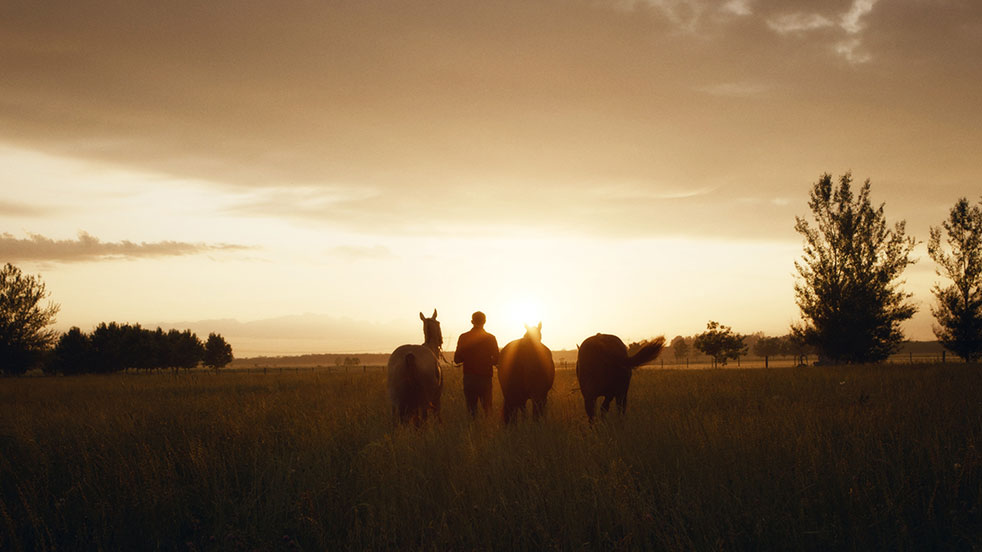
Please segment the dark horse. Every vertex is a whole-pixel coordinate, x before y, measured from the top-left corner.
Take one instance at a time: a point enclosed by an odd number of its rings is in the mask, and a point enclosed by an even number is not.
[[[504,401],[503,414],[506,423],[511,421],[517,408],[524,412],[527,400],[532,399],[534,417],[538,418],[543,415],[546,403],[547,395],[553,384],[555,373],[555,368],[551,350],[541,343],[541,322],[535,327],[526,326],[527,332],[523,338],[508,343],[501,351],[498,375]]]
[[[424,345],[403,345],[395,349],[389,358],[387,368],[387,384],[394,417],[404,423],[411,421],[418,424],[421,419],[425,420],[430,409],[439,417],[443,378],[439,360],[443,339],[440,324],[436,319],[437,313],[435,308],[432,318],[426,318],[422,313],[418,314],[423,322]]]
[[[634,368],[653,360],[660,354],[664,346],[664,337],[659,337],[641,347],[633,356],[628,356],[627,348],[621,339],[613,335],[599,333],[586,339],[579,348],[576,367],[576,373],[580,389],[583,396],[587,415],[592,423],[594,417],[597,397],[603,396],[602,411],[608,412],[611,400],[616,400],[618,408],[622,413],[626,411],[627,393]]]

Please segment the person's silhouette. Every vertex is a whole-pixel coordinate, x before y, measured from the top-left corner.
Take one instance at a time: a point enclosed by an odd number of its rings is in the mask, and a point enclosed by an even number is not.
[[[485,331],[484,327],[486,320],[484,313],[477,311],[472,316],[473,328],[459,337],[454,356],[454,364],[463,364],[463,390],[468,411],[472,417],[476,416],[477,401],[480,401],[485,414],[490,414],[492,406],[492,386],[493,366],[498,363],[499,349],[495,336]]]

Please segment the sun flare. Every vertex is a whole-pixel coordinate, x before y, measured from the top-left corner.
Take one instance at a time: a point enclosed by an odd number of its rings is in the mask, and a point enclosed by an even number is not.
[[[543,310],[540,302],[531,298],[520,298],[509,301],[506,305],[505,314],[507,326],[517,329],[522,329],[525,325],[534,326],[542,321]]]

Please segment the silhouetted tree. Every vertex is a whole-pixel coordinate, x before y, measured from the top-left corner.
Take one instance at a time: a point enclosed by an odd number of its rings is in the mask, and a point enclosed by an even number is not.
[[[897,349],[904,336],[899,325],[916,313],[916,307],[906,301],[911,295],[900,290],[897,279],[908,265],[914,263],[908,258],[916,242],[913,237],[906,237],[904,220],[888,230],[882,204],[875,210],[870,201],[870,181],[866,180],[856,196],[852,190],[850,173],[845,173],[835,188],[829,174],[824,174],[811,190],[809,205],[815,220],[815,227],[797,216],[795,229],[805,237],[804,258],[794,263],[799,276],[795,284],[796,301],[804,319],[801,324],[792,326],[792,332],[817,349],[822,361],[853,363],[882,361]]]
[[[217,370],[229,364],[234,359],[233,355],[232,348],[220,334],[210,333],[207,339],[204,347],[203,364]]]
[[[189,330],[181,332],[172,329],[168,334],[171,366],[175,368],[183,368],[186,370],[196,367],[201,361],[204,355],[204,346],[194,333]]]
[[[46,367],[46,371],[68,375],[87,373],[93,371],[94,362],[92,344],[90,338],[77,327],[72,327],[69,331],[61,335]]]
[[[688,357],[690,350],[689,344],[685,337],[679,336],[674,337],[670,344],[676,364],[679,364]]]
[[[694,340],[694,347],[713,359],[714,369],[720,365],[726,366],[728,359],[738,359],[741,355],[746,354],[747,349],[744,343],[744,337],[733,333],[730,327],[721,325],[717,322],[711,320],[707,325],[707,331],[697,335]]]
[[[952,284],[946,287],[936,284],[932,290],[937,299],[937,305],[931,309],[938,323],[934,328],[934,333],[942,345],[968,362],[982,358],[982,207],[969,205],[967,199],[961,197],[951,210],[948,219],[942,223],[946,236],[947,249],[943,244],[941,228],[931,227],[928,248],[930,256],[941,267],[936,273],[951,280]]]
[[[18,267],[8,263],[0,270],[0,373],[7,375],[21,375],[39,362],[43,353],[50,348],[57,338],[57,332],[46,328],[52,324],[59,309],[58,305],[50,302],[46,305],[40,304],[48,295],[40,276],[24,275]]]
[[[814,348],[805,341],[803,336],[790,333],[782,337],[784,344],[784,353],[794,357],[795,366],[799,366],[807,364],[807,356],[814,353]]]
[[[94,362],[91,370],[96,373],[111,373],[121,371],[126,367],[126,354],[124,350],[124,328],[116,322],[100,323],[91,334],[91,342]]]
[[[755,355],[764,357],[765,361],[765,368],[769,367],[769,357],[782,354],[786,347],[784,341],[781,337],[774,337],[760,336],[753,345],[753,351]]]

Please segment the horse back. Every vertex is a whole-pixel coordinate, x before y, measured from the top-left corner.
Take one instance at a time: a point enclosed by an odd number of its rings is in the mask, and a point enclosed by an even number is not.
[[[402,345],[393,351],[388,360],[387,367],[387,381],[390,397],[395,401],[410,391],[407,387],[411,381],[420,388],[428,397],[430,401],[439,400],[439,394],[442,387],[442,370],[436,357],[429,348],[419,345]],[[409,354],[413,357],[407,362]]]
[[[546,346],[525,338],[509,342],[501,352],[499,370],[499,381],[504,396],[517,399],[537,397],[544,397],[553,385],[555,374],[555,367],[551,352]]]
[[[580,345],[577,356],[576,373],[581,392],[586,396],[593,396],[615,394],[626,391],[631,377],[631,371],[627,364],[628,355],[626,346],[621,339],[616,336],[607,334],[597,334],[588,338]]]

